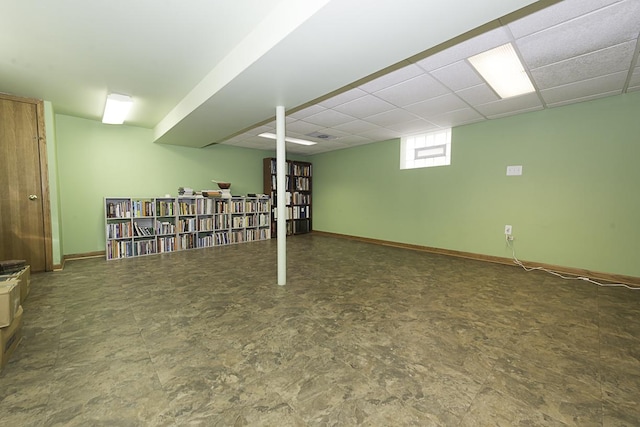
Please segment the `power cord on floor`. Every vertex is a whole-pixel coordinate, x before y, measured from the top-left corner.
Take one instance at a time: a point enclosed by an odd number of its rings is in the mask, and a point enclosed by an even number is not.
[[[626,284],[620,283],[601,283],[587,277],[581,276],[566,276],[558,272],[547,269],[543,267],[527,267],[517,258],[513,244],[513,238],[509,239],[510,235],[504,235],[508,246],[511,248],[512,252],[513,262],[517,265],[521,267],[528,272],[536,270],[543,271],[561,278],[567,280],[579,280],[584,281],[603,287],[623,287],[632,290],[640,290],[640,287],[636,287],[630,286]]]

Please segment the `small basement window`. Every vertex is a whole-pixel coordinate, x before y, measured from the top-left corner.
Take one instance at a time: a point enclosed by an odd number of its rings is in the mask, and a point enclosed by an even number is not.
[[[401,146],[400,169],[408,169],[450,165],[451,161],[451,128],[429,133],[410,136],[401,138]]]

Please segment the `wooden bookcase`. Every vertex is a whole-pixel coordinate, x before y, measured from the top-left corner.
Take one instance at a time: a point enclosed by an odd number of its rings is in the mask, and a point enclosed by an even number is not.
[[[270,200],[267,196],[257,197],[208,198],[201,197],[147,198],[109,197],[104,199],[106,242],[106,260],[126,258],[153,254],[263,240],[271,238]]]
[[[287,218],[287,235],[308,233],[312,231],[312,164],[308,162],[294,161],[287,160],[285,169],[286,173],[286,190]],[[276,223],[277,215],[276,211],[277,199],[276,172],[276,158],[265,158],[263,161],[263,176],[264,194],[270,195],[271,201],[271,229],[272,237],[275,238],[277,233]]]

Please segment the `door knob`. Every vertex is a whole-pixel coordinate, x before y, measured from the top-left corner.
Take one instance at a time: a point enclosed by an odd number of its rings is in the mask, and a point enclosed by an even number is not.
[[[38,199],[38,196],[34,194],[32,194],[28,196],[29,200],[34,200]]]

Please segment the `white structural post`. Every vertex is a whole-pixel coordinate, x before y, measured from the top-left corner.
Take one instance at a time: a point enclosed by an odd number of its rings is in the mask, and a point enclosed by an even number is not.
[[[277,202],[277,252],[278,274],[278,285],[286,285],[286,186],[285,182],[286,178],[285,122],[285,115],[284,106],[276,106],[276,158],[277,166],[276,170]]]

